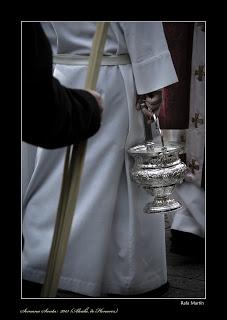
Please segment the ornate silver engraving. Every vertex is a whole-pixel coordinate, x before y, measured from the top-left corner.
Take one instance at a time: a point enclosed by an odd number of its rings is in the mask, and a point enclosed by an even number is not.
[[[134,164],[130,171],[131,179],[140,186],[144,188],[147,192],[154,196],[153,202],[147,204],[144,209],[144,212],[149,213],[165,213],[180,208],[181,204],[173,198],[170,198],[176,184],[182,183],[188,168],[179,158],[179,154],[182,150],[183,146],[173,143],[169,143],[163,147],[159,144],[155,144],[150,142],[149,145],[143,144],[132,147],[128,150],[129,155],[134,158]]]

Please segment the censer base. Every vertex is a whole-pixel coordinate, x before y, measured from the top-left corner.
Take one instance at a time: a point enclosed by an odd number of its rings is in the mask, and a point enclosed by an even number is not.
[[[157,198],[152,202],[148,203],[144,208],[144,212],[148,214],[164,214],[170,211],[172,211],[181,208],[182,206],[179,202],[174,199],[157,199]]]

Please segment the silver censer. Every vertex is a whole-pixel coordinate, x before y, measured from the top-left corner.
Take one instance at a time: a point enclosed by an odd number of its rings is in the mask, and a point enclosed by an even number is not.
[[[154,214],[165,213],[182,207],[182,205],[171,196],[176,184],[182,183],[188,169],[185,163],[183,163],[179,157],[179,155],[182,151],[183,147],[176,143],[169,142],[164,145],[163,138],[162,136],[162,144],[158,144],[151,141],[145,141],[144,144],[140,144],[130,148],[128,151],[129,155],[134,158],[134,164],[130,171],[131,179],[153,196],[154,196],[154,200],[146,204],[144,208],[144,212],[149,214],[153,213]],[[160,127],[159,130],[161,134]]]

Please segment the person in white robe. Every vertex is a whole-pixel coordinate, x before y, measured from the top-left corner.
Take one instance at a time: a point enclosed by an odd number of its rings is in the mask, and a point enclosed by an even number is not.
[[[135,109],[137,96],[161,89],[178,81],[161,22],[110,22],[104,50],[104,56],[118,56],[128,54],[131,63],[116,65],[101,65],[96,91],[104,93],[102,125],[97,134],[88,140],[87,149],[78,199],[72,224],[69,242],[58,288],[94,297],[105,296],[109,294],[136,295],[159,288],[167,282],[166,252],[165,243],[165,224],[163,215],[148,215],[143,212],[144,205],[150,200],[150,196],[131,181],[129,170],[132,164],[127,151],[132,146],[144,141],[144,126],[142,113]],[[38,148],[33,153],[34,164],[28,166],[32,169],[26,179],[23,201],[23,228],[24,246],[22,259],[23,279],[38,283],[43,283],[48,262],[61,185],[65,152],[65,148],[54,150]],[[43,26],[52,40],[57,39],[54,47],[57,54],[88,56],[91,50],[92,39],[96,26],[96,22],[45,22]],[[73,88],[84,88],[87,65],[55,64],[54,75],[63,85]]]
[[[190,171],[187,175],[184,183],[176,187],[176,195],[183,204],[183,208],[174,215],[171,227],[174,244],[175,249],[184,254],[196,255],[203,259],[205,255],[205,223],[206,219],[205,212],[205,70],[205,28],[199,22],[194,24],[193,48],[192,53],[191,76],[190,104],[189,123],[189,127],[186,131],[185,138],[185,148],[187,164]],[[184,244],[183,240],[184,238],[188,240]],[[174,240],[174,235],[178,236]]]

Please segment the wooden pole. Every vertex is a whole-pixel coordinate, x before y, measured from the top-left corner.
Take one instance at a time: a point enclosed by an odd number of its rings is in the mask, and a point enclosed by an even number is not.
[[[73,217],[79,192],[80,181],[83,167],[86,150],[86,141],[78,144],[79,145],[68,147],[67,150],[65,160],[61,191],[58,208],[54,232],[45,279],[41,292],[41,297],[55,297],[57,293],[58,285],[61,272],[67,247]],[[101,62],[109,23],[105,22],[98,22],[93,40],[85,85],[85,89],[95,90]]]

